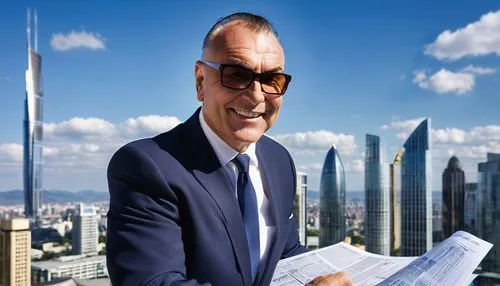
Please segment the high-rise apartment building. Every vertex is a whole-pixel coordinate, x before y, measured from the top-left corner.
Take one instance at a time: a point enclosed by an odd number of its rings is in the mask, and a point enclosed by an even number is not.
[[[487,161],[478,164],[478,193],[479,197],[478,226],[478,231],[479,237],[493,244],[493,247],[483,260],[482,265],[483,271],[489,272],[500,273],[500,154],[487,153]]]
[[[73,222],[72,235],[72,248],[73,254],[93,256],[98,254],[98,225],[97,221],[96,210],[94,206],[80,204],[78,214],[74,218]]]
[[[29,220],[17,218],[16,219],[6,220],[0,220],[0,286],[22,286],[31,285],[31,239],[30,224]]]
[[[390,200],[389,177],[389,165],[385,163],[385,153],[379,137],[375,135],[366,134],[365,163],[365,175],[364,179],[365,197],[365,226],[364,230],[365,236],[365,249],[369,252],[384,255],[390,255]]]
[[[464,230],[464,219],[465,207],[464,203],[465,197],[465,174],[457,157],[452,156],[449,161],[447,166],[442,175],[442,240],[446,239],[452,235],[456,230]]]
[[[297,223],[298,228],[299,232],[299,239],[302,245],[307,245],[307,175],[304,173],[297,172],[297,185],[296,194],[294,202],[294,216]]]
[[[25,213],[27,218],[35,219],[41,215],[42,197],[41,193],[42,183],[43,149],[43,102],[42,73],[42,60],[41,56],[38,52],[37,41],[37,15],[35,10],[34,17],[35,24],[34,43],[34,47],[31,46],[31,37],[30,12],[28,9],[27,39],[28,53],[28,67],[25,74],[26,86],[24,109],[24,128],[23,139],[24,189]]]
[[[346,197],[345,193],[346,189],[345,176],[345,172],[343,164],[336,147],[333,145],[327,153],[322,170],[320,181],[320,215],[319,220],[320,226],[319,247],[326,247],[344,240],[346,232],[346,216],[345,212],[346,204]]]
[[[390,255],[395,256],[397,250],[400,250],[401,240],[401,211],[400,207],[401,195],[401,160],[404,150],[405,149],[400,149],[397,154],[392,164],[390,164],[390,213],[391,211],[390,220],[390,234],[391,238],[390,245]]]
[[[404,152],[401,162],[401,256],[420,256],[432,248],[432,166],[431,143],[431,123],[430,119],[424,119],[410,135],[404,144]]]

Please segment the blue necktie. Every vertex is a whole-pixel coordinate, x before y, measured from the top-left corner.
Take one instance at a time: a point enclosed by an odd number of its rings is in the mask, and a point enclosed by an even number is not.
[[[248,173],[250,157],[245,154],[238,154],[233,160],[239,170],[237,182],[237,193],[239,205],[242,216],[247,238],[250,256],[251,264],[252,280],[255,280],[260,260],[260,243],[259,230],[258,209],[257,198]]]

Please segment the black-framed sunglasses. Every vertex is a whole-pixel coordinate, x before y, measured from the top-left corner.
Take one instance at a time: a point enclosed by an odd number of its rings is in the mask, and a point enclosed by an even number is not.
[[[276,72],[260,73],[256,73],[239,65],[233,64],[219,64],[209,61],[201,60],[199,61],[212,68],[219,70],[222,84],[224,87],[235,90],[243,90],[248,88],[256,78],[257,78],[260,83],[262,92],[278,97],[283,95],[286,91],[288,85],[291,80],[291,75]]]

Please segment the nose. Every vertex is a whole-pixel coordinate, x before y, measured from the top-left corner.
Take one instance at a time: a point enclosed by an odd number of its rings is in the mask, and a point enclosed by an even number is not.
[[[265,95],[262,90],[261,84],[257,78],[253,80],[251,85],[249,86],[247,90],[248,96],[254,103],[258,104],[264,101],[265,101]]]

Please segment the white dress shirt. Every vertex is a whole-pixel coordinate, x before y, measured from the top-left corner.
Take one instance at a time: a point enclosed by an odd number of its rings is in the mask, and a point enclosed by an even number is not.
[[[263,172],[259,168],[259,163],[256,154],[255,143],[251,143],[244,153],[250,157],[249,176],[252,184],[256,193],[259,217],[260,249],[260,257],[262,261],[269,251],[270,245],[275,233],[276,228],[271,215],[271,206],[263,189],[269,190],[268,183]],[[237,195],[236,190],[238,171],[237,166],[231,161],[238,153],[223,141],[207,124],[203,115],[203,109],[199,114],[199,120],[203,131],[219,160],[221,165],[225,168],[229,179],[232,184],[235,196]]]

